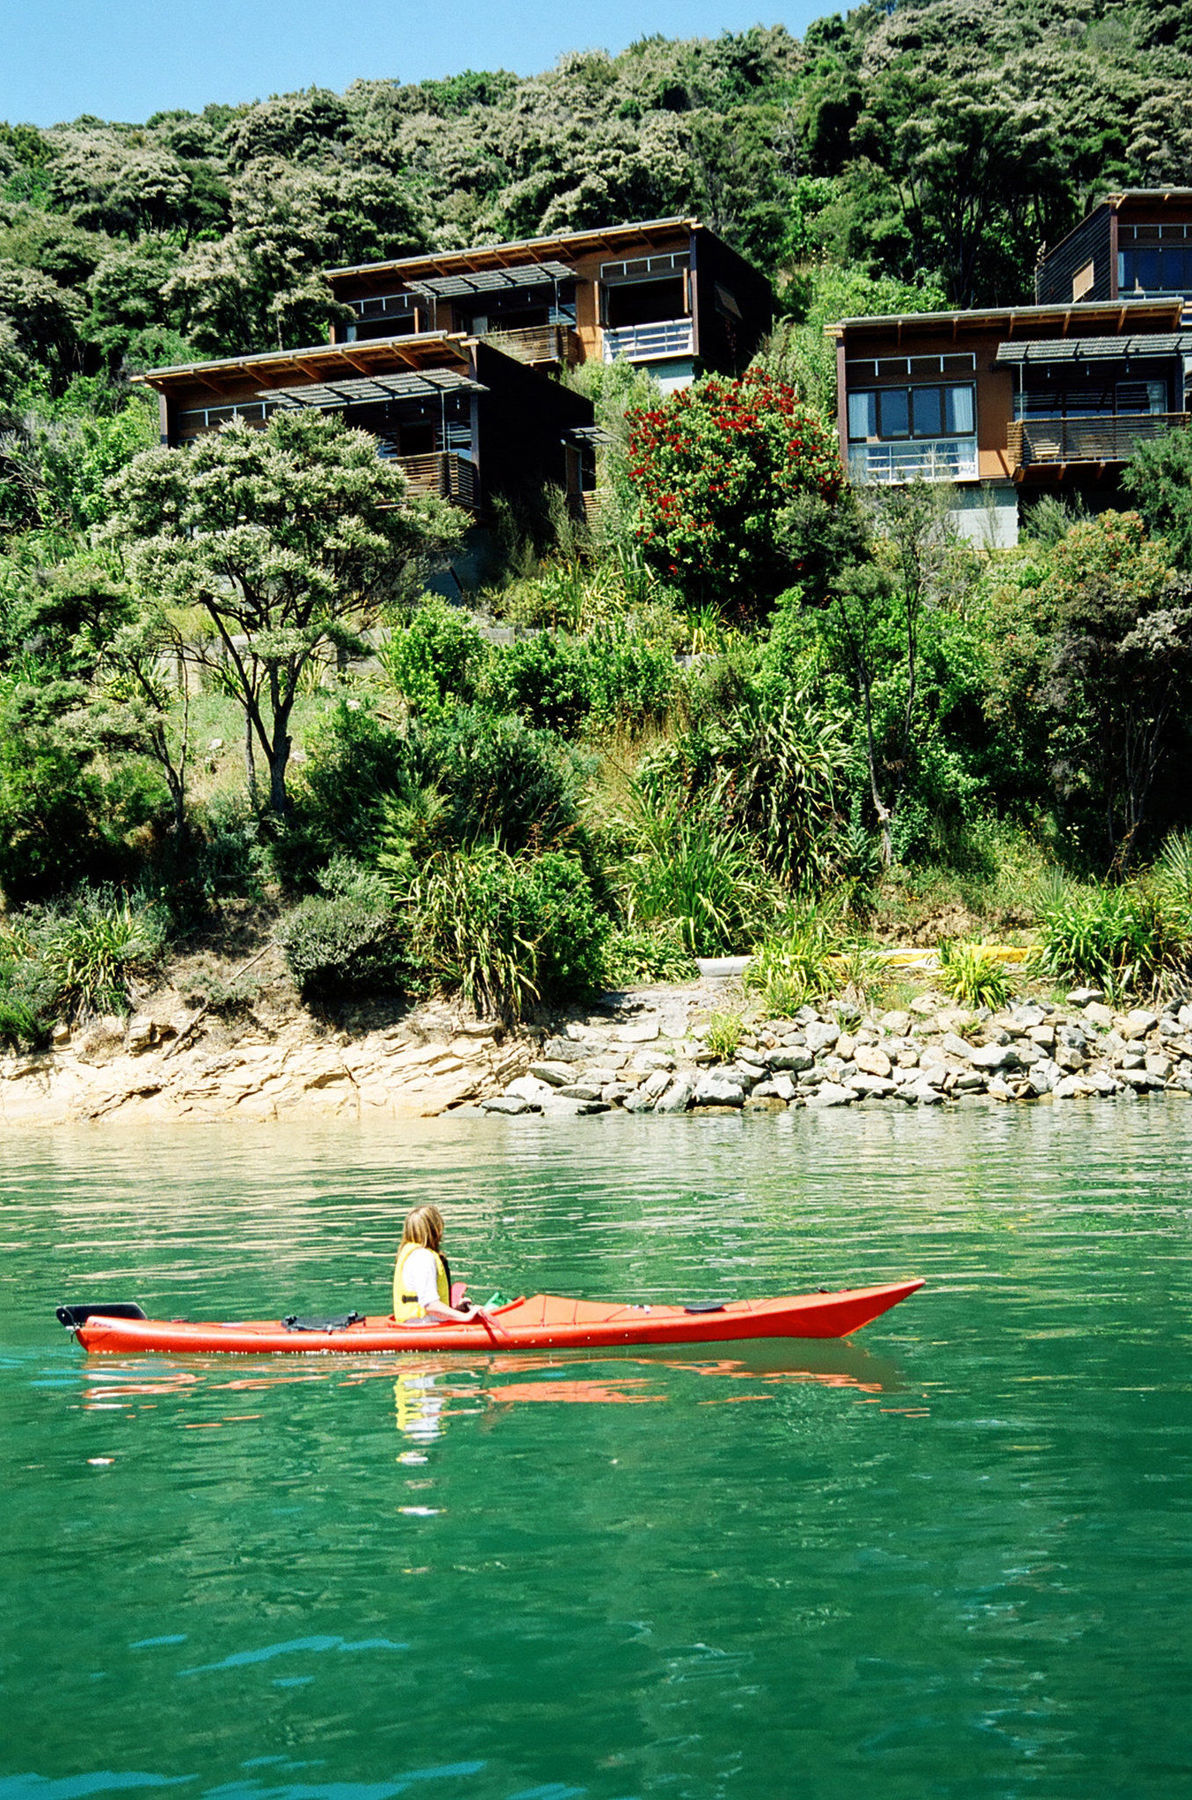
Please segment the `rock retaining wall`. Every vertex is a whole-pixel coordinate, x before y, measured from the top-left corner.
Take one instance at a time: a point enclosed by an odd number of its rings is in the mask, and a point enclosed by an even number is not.
[[[545,1042],[539,1057],[498,1095],[480,1101],[485,1112],[567,1114],[610,1110],[663,1113],[863,1105],[945,1105],[976,1095],[1003,1102],[1029,1100],[1054,1102],[1173,1090],[1192,1093],[1192,1003],[1172,1003],[1163,1010],[1114,1010],[1096,989],[1075,990],[1063,1006],[1027,1000],[996,1014],[971,1013],[926,994],[907,1009],[857,1019],[840,1008],[804,1008],[794,1019],[765,1021],[744,1032],[730,1061],[716,1057],[697,1024],[676,1032],[677,1020],[660,999],[643,994],[618,1023],[593,1016]]]

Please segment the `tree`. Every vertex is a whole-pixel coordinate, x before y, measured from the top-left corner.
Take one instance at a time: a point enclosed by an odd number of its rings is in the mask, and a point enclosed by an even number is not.
[[[841,472],[833,432],[799,403],[792,387],[774,380],[761,369],[752,369],[738,381],[709,377],[666,397],[659,405],[631,416],[629,479],[637,495],[637,535],[648,561],[694,600],[726,601],[747,612],[761,611],[791,579],[791,538],[778,527],[794,500],[805,497],[831,510],[840,492]]]
[[[253,746],[261,751],[269,770],[271,809],[287,813],[286,773],[291,749],[290,722],[302,674],[324,646],[350,651],[383,603],[408,597],[431,560],[440,556],[462,535],[463,516],[437,499],[410,499],[401,472],[378,460],[374,438],[346,428],[335,415],[284,410],[274,414],[263,432],[236,420],[183,454],[158,448],[139,455],[109,486],[113,509],[107,536],[121,548],[135,584],[146,594],[204,610],[212,635],[204,641],[187,640],[185,655],[219,673],[244,709],[251,782]]]
[[[894,828],[899,808],[910,787],[916,765],[920,636],[925,612],[951,584],[952,565],[962,553],[939,493],[924,482],[879,492],[871,503],[872,522],[878,534],[875,559],[858,563],[833,588],[832,610],[859,693],[864,731],[869,797],[879,830],[883,863],[888,867],[894,859]]]
[[[1184,427],[1140,444],[1123,473],[1122,486],[1137,504],[1138,510],[1151,531],[1165,538],[1179,567],[1192,572],[1192,431]]]
[[[1124,870],[1133,856],[1154,787],[1189,720],[1188,685],[1192,670],[1192,585],[1172,572],[1169,548],[1163,539],[1149,539],[1139,514],[1109,512],[1074,526],[1055,553],[1049,584],[1059,626],[1050,675],[1042,697],[1061,727],[1054,770],[1065,800],[1100,817],[1103,841],[1117,871]]]

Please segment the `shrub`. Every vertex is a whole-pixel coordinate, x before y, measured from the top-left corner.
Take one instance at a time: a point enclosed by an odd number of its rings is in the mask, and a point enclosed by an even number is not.
[[[694,979],[697,971],[691,952],[683,941],[680,930],[671,922],[662,922],[648,927],[623,927],[612,931],[607,941],[603,975],[604,985],[614,989],[657,982],[677,983]]]
[[[377,654],[391,682],[413,711],[431,711],[449,699],[471,701],[475,696],[476,682],[488,650],[483,638],[468,614],[439,596],[427,594],[404,624],[396,626]]]
[[[165,918],[159,906],[116,894],[112,889],[80,890],[66,906],[22,916],[13,927],[14,953],[34,965],[41,975],[30,971],[24,980],[40,986],[45,1007],[73,1020],[94,1013],[123,1013],[130,1010],[129,982],[152,973],[157,966],[165,943]]]
[[[375,835],[377,811],[383,796],[400,788],[407,779],[411,753],[406,739],[363,704],[342,699],[325,714],[309,737],[307,762],[297,800],[294,834],[305,837],[316,866],[337,852],[358,853]]]
[[[757,994],[765,1011],[772,1017],[790,1017],[804,1005],[833,991],[840,984],[839,945],[827,918],[818,912],[811,910],[791,915],[781,930],[765,939],[748,964],[743,978],[746,989]]]
[[[415,723],[407,745],[407,795],[416,787],[434,787],[447,803],[442,826],[443,841],[459,847],[494,841],[509,853],[554,846],[574,830],[578,816],[576,761],[550,737],[514,718],[493,717],[476,708],[458,707]],[[393,791],[402,791],[402,783],[394,782]]]
[[[409,984],[410,970],[403,926],[379,877],[340,859],[323,872],[324,892],[306,898],[280,921],[276,935],[304,999],[324,1003],[401,991]]]
[[[534,858],[513,856],[493,844],[468,851],[446,852],[436,856],[411,889],[411,935],[415,957],[444,988],[460,991],[478,1013],[516,1021],[537,1001],[557,1002],[583,996],[600,986],[608,921],[598,913],[587,876],[578,860],[556,851]]]
[[[535,727],[574,737],[587,725],[640,724],[665,713],[676,682],[674,655],[666,644],[657,644],[617,622],[596,627],[586,639],[576,639],[545,632],[497,650],[489,667],[485,698],[495,709],[519,714]]]
[[[1010,985],[1004,964],[985,946],[977,943],[947,942],[940,945],[939,954],[939,983],[945,992],[969,1008],[987,1007],[995,1010],[1005,1005],[1010,996]]]
[[[722,1060],[730,1060],[735,1056],[744,1035],[744,1020],[738,1012],[714,1012],[709,1017],[703,1033],[705,1046]]]
[[[519,715],[534,727],[573,736],[592,708],[590,677],[583,646],[576,639],[542,631],[534,636],[496,648],[486,677],[485,700],[495,711]]]
[[[783,537],[784,515],[794,500],[807,495],[827,508],[835,503],[842,478],[832,431],[799,403],[793,388],[754,368],[738,381],[709,376],[632,416],[628,474],[638,501],[637,537],[649,562],[664,576],[680,584],[689,600],[715,599],[723,595],[751,611],[763,606],[790,581],[790,563]]]

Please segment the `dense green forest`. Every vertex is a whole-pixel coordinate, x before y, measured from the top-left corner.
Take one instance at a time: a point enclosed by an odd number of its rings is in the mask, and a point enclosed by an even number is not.
[[[0,942],[0,1032],[35,1043],[53,1017],[121,1003],[131,972],[246,903],[272,921],[305,994],[326,1005],[381,988],[415,994],[438,982],[508,1013],[603,982],[689,968],[691,954],[762,944],[773,1006],[815,990],[829,948],[874,933],[1036,932],[1057,971],[1128,985],[1183,966],[1192,932],[1186,760],[1192,716],[1192,534],[1187,443],[1158,444],[1127,475],[1126,511],[1085,520],[1045,502],[1016,552],[984,553],[955,540],[930,490],[904,490],[871,505],[841,481],[829,432],[833,371],[821,328],[840,314],[1029,300],[1036,257],[1112,186],[1192,184],[1192,14],[1163,0],[909,0],[818,20],[800,43],[781,28],[573,55],[529,80],[496,70],[414,85],[378,80],[125,123],[0,126],[0,880],[9,913]],[[598,527],[502,516],[489,582],[468,610],[419,596],[462,529],[451,509],[414,504],[357,438],[329,422],[230,433],[186,460],[156,451],[156,411],[127,377],[153,364],[322,339],[334,311],[324,267],[679,213],[697,214],[771,275],[782,315],[746,386],[708,382],[666,401],[632,370],[580,371],[608,433]],[[493,621],[524,627],[515,643],[493,642]],[[221,481],[240,510],[210,510]],[[334,544],[302,524],[334,517]]]

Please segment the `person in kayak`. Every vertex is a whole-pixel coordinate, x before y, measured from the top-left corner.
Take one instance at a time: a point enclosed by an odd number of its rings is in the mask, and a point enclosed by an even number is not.
[[[477,1307],[464,1310],[451,1305],[451,1278],[449,1266],[441,1248],[445,1225],[439,1209],[432,1204],[414,1208],[407,1216],[395,1265],[393,1293],[393,1316],[398,1323],[414,1323],[433,1320],[468,1321],[485,1310]]]

